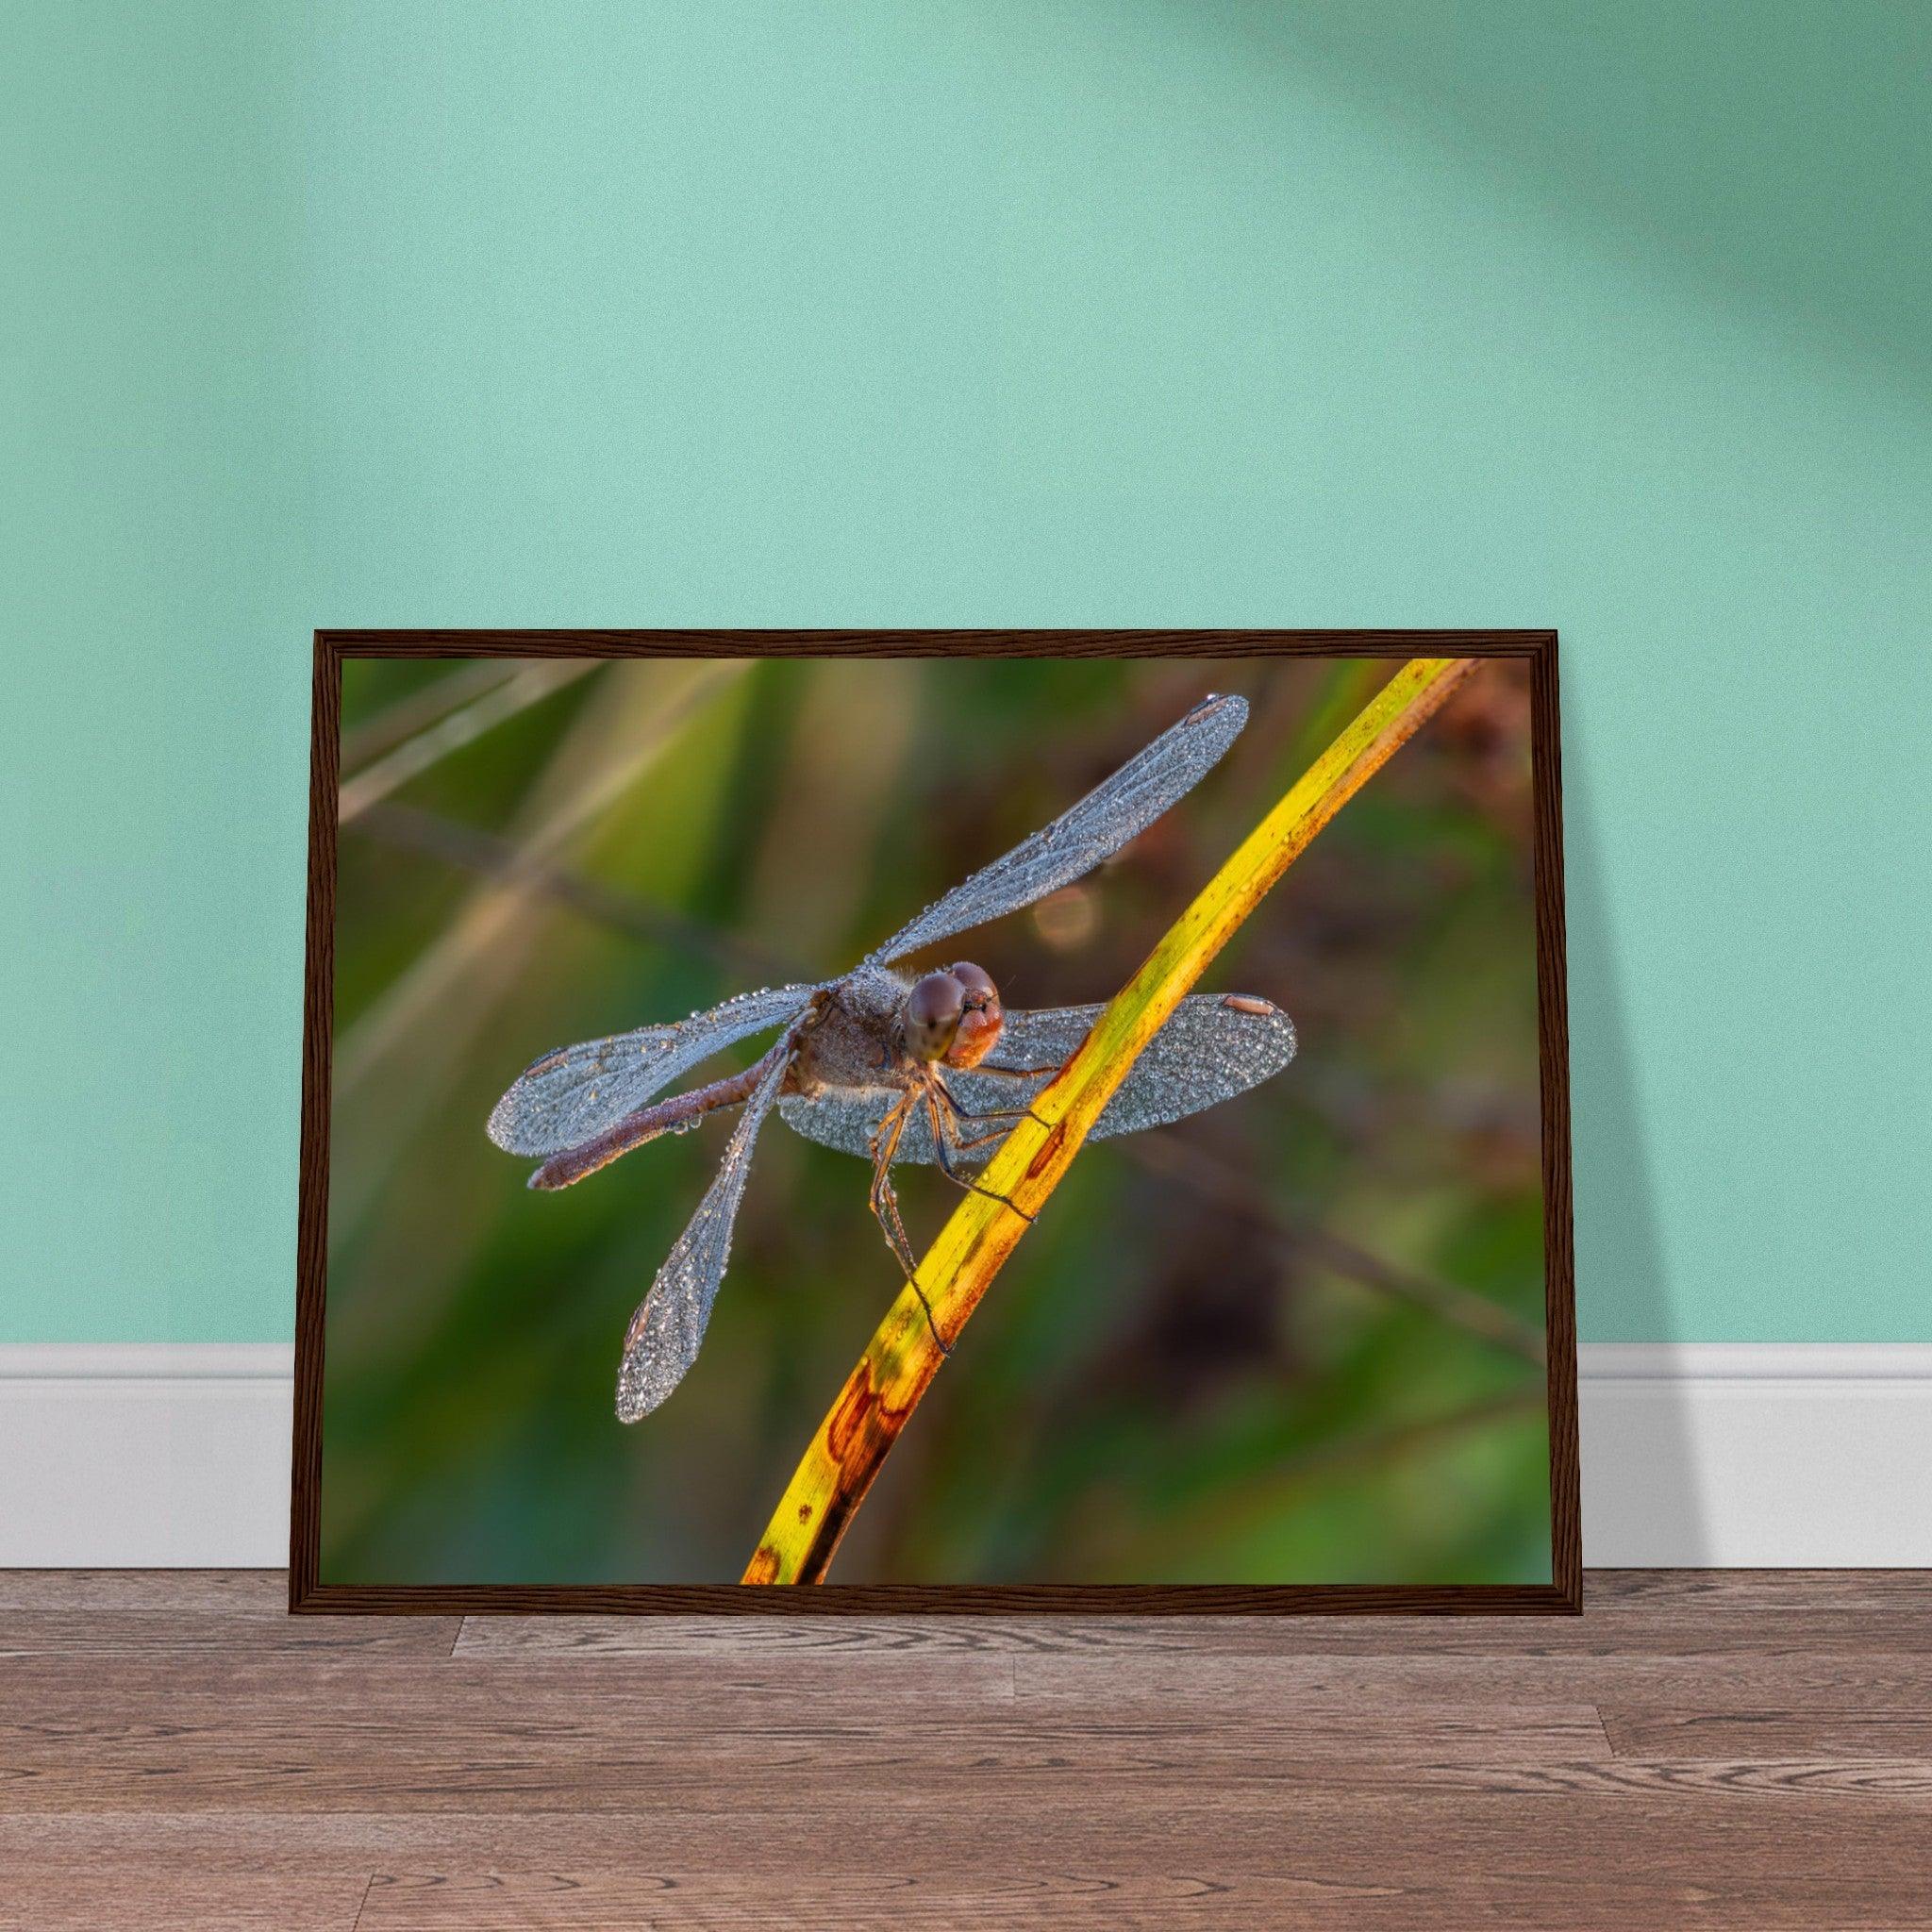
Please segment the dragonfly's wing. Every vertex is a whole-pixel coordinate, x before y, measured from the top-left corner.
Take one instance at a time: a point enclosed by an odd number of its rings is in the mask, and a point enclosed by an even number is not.
[[[903,1097],[899,1090],[831,1088],[809,1099],[791,1092],[778,1099],[778,1112],[787,1124],[804,1137],[835,1149],[870,1158],[872,1140],[884,1114]],[[930,1128],[923,1107],[914,1108],[906,1122],[894,1157],[895,1163],[932,1164],[934,1158]],[[956,1164],[982,1161],[992,1148],[959,1156]]]
[[[1140,1057],[1092,1130],[1092,1138],[1106,1138],[1172,1122],[1240,1094],[1286,1067],[1296,1050],[1295,1031],[1286,1013],[1258,998],[1208,994],[1186,998]],[[977,1113],[1024,1107],[1083,1041],[1102,1008],[1089,1007],[1011,1013],[987,1065],[1048,1070],[1024,1077],[948,1071],[945,1079],[963,1108]],[[831,1090],[811,1100],[790,1094],[779,1100],[780,1114],[794,1130],[827,1146],[865,1157],[880,1118],[898,1096],[888,1090]],[[895,1157],[899,1162],[930,1163],[934,1158],[929,1125],[921,1108],[909,1118]],[[1003,1136],[955,1154],[956,1165],[977,1165],[996,1151]]]
[[[1168,1124],[1239,1095],[1287,1067],[1296,1049],[1296,1032],[1288,1015],[1267,1001],[1249,995],[1204,994],[1186,997],[1140,1056],[1091,1131],[1091,1138],[1107,1138]],[[1072,1056],[1103,1008],[1089,1007],[1011,1014],[988,1062],[997,1066],[1032,1067]],[[968,1108],[1015,1105],[1013,1089],[1028,1095],[1045,1082],[970,1074],[951,1077],[957,1093],[962,1079],[973,1084],[959,1098]]]
[[[883,964],[1025,907],[1084,875],[1137,836],[1190,791],[1224,754],[1245,724],[1248,707],[1240,696],[1209,696],[1054,822],[949,891],[870,956],[867,964]]]
[[[660,1405],[690,1369],[699,1350],[729,1256],[734,1224],[743,1194],[757,1137],[787,1073],[790,1056],[780,1052],[745,1104],[718,1171],[689,1224],[674,1245],[626,1331],[618,1381],[617,1414],[624,1423],[636,1422]]]
[[[517,1155],[545,1157],[582,1143],[640,1107],[677,1076],[723,1047],[791,1019],[818,989],[793,985],[743,994],[679,1022],[587,1041],[548,1054],[536,1060],[497,1102],[486,1127],[496,1145]]]

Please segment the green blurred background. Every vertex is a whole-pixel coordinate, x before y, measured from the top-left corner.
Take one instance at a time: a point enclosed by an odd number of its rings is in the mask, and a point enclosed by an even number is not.
[[[636,1428],[616,1423],[611,1400],[622,1330],[718,1161],[728,1121],[646,1148],[564,1194],[539,1196],[482,1132],[490,1105],[529,1059],[557,1044],[687,1012],[746,987],[838,972],[939,892],[1061,809],[1211,688],[1249,696],[1251,726],[1202,789],[1093,878],[947,949],[986,965],[1013,1008],[1073,1004],[1110,995],[1222,858],[1391,667],[1343,659],[1264,663],[971,661],[351,662],[345,676],[321,1574],[329,1583],[735,1581],[809,1435],[900,1283],[865,1203],[865,1164],[767,1126],[707,1346],[676,1396]],[[1191,1122],[1086,1150],[965,1334],[839,1552],[834,1581],[1546,1581],[1550,1574],[1526,694],[1514,666],[1491,663],[1320,838],[1223,956],[1208,985],[1274,998],[1298,1023],[1301,1055],[1269,1086]],[[916,1247],[930,1240],[957,1197],[936,1174],[908,1168],[897,1176]]]

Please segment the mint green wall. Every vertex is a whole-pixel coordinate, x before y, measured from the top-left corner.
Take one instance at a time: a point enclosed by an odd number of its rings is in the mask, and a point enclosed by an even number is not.
[[[1932,11],[1900,5],[1500,5],[891,4],[191,5],[12,8],[0,31],[0,374],[6,400],[0,531],[0,1339],[277,1339],[291,1328],[308,629],[323,625],[1557,625],[1563,642],[1582,1323],[1593,1339],[1932,1339],[1932,1094],[1924,980],[1930,956],[1932,153],[1922,120]]]

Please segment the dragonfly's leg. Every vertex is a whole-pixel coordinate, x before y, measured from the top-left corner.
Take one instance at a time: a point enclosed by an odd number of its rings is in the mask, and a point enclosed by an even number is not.
[[[877,1191],[877,1197],[874,1204],[874,1211],[883,1229],[889,1247],[908,1281],[914,1276],[918,1268],[899,1211],[895,1191],[888,1180]]]
[[[956,1097],[946,1091],[945,1095],[948,1111],[956,1121],[972,1123],[1011,1121],[1028,1118],[1041,1119],[1030,1108],[1019,1108],[978,1110],[967,1109],[958,1102]]]
[[[1043,1125],[1050,1124],[1030,1107],[975,1111],[965,1108],[941,1077],[937,1082],[939,1090],[950,1113],[956,1122],[986,1122],[1029,1118]],[[977,1139],[959,1144],[975,1145],[980,1143]]]
[[[870,1151],[874,1163],[874,1176],[867,1202],[898,1264],[908,1278],[916,1272],[916,1261],[898,1209],[896,1193],[889,1174],[916,1096],[908,1093],[883,1117],[870,1142]]]
[[[926,1090],[924,1098],[934,1141],[936,1161],[944,1175],[964,1190],[981,1194],[999,1202],[1031,1224],[1036,1218],[1006,1196],[956,1171],[952,1165],[948,1146],[963,1151],[984,1144],[987,1141],[1005,1138],[1005,1131],[996,1131],[971,1138],[956,1138],[957,1131],[941,1112],[934,1088],[942,1095],[946,1090],[936,1082]]]
[[[879,1204],[874,1208],[887,1232],[888,1241],[902,1268],[907,1282],[919,1301],[934,1341],[942,1357],[949,1357],[953,1350],[940,1330],[930,1303],[919,1282],[917,1267],[899,1213],[895,1191],[888,1180],[880,1191]]]
[[[908,1090],[882,1116],[869,1141],[869,1151],[874,1162],[874,1171],[869,1204],[876,1215],[881,1195],[889,1187],[889,1172],[916,1095]]]
[[[951,1348],[940,1331],[930,1304],[917,1279],[918,1264],[911,1251],[890,1176],[890,1167],[910,1113],[919,1097],[916,1090],[909,1090],[882,1120],[873,1139],[874,1174],[868,1203],[905,1277],[920,1303],[934,1341],[942,1356],[950,1356]]]

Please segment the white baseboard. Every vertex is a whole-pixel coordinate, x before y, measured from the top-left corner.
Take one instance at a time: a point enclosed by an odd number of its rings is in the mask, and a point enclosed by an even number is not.
[[[1587,1344],[1580,1350],[1579,1409],[1585,1561],[1596,1567],[1932,1567],[1932,1344],[1682,1343],[1678,1344]]]
[[[1580,1401],[1585,1559],[1591,1566],[1928,1566],[1932,1554],[1932,1344],[1587,1344],[1581,1352]],[[287,1557],[291,1350],[280,1344],[0,1344],[0,1566],[278,1567]]]
[[[0,1567],[277,1567],[288,1559],[293,1349],[282,1344],[0,1344]]]

